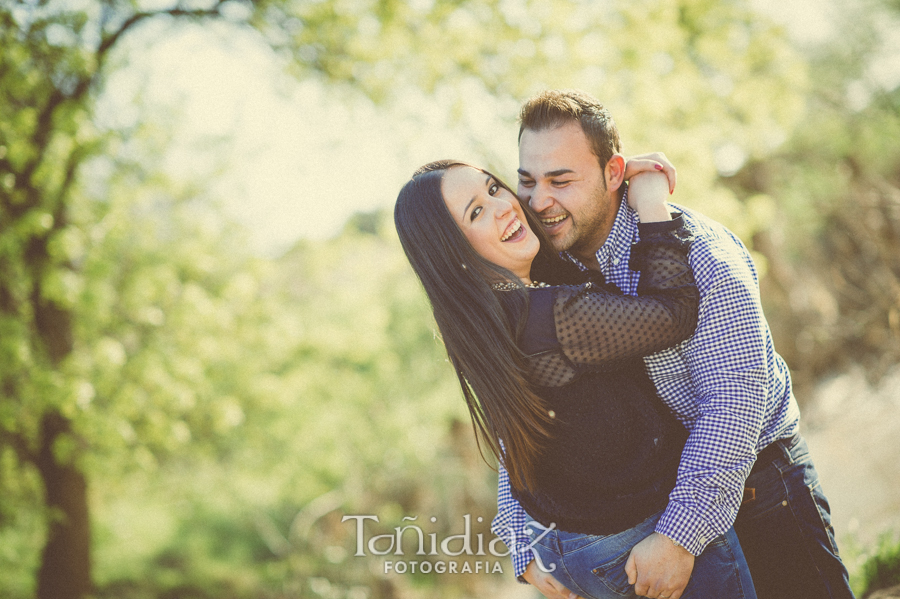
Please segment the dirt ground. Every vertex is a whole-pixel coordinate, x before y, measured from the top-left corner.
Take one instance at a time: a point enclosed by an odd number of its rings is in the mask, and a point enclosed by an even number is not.
[[[804,410],[801,430],[807,440],[825,492],[831,503],[833,520],[839,547],[850,569],[877,545],[882,535],[900,535],[900,367],[875,386],[869,386],[861,372],[855,371],[834,378],[821,384],[809,408]]]

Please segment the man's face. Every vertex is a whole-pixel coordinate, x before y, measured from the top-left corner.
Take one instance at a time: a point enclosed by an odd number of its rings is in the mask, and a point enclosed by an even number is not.
[[[591,150],[588,140],[577,121],[573,121],[557,128],[538,131],[527,129],[522,133],[519,145],[519,178],[517,192],[522,201],[527,201],[537,213],[556,251],[569,251],[578,258],[588,261],[605,241],[611,229],[619,206],[617,193],[605,183],[605,170]]]

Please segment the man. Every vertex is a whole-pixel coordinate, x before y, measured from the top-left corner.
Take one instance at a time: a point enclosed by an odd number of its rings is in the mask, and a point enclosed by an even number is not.
[[[681,458],[677,483],[653,533],[633,548],[624,568],[638,596],[678,598],[688,582],[695,558],[710,541],[735,526],[760,599],[853,597],[834,539],[827,500],[822,493],[805,441],[799,435],[799,410],[791,388],[789,370],[774,350],[771,335],[761,309],[757,275],[747,249],[730,231],[698,213],[679,207],[696,236],[689,258],[701,295],[698,327],[692,339],[645,359],[648,370],[663,400],[691,432]],[[637,240],[637,218],[622,200],[625,165],[615,124],[599,101],[581,92],[547,91],[527,101],[520,114],[518,195],[536,211],[555,248],[583,268],[598,270],[626,293],[635,294],[639,275],[628,268],[631,244]],[[527,515],[511,496],[506,472],[500,469],[499,512],[491,528],[510,545],[516,575],[553,599],[574,596],[534,562],[526,538],[521,535]]]

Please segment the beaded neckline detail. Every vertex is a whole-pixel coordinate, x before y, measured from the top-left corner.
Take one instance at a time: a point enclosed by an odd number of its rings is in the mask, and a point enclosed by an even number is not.
[[[491,289],[499,291],[512,291],[517,290],[523,287],[530,288],[543,288],[550,287],[549,284],[542,282],[533,282],[529,284],[521,284],[513,282],[499,282],[491,284]]]

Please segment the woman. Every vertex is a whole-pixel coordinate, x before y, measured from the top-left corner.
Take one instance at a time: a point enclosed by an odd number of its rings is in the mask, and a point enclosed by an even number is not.
[[[535,217],[502,182],[486,171],[460,162],[442,161],[423,166],[401,190],[395,208],[395,222],[404,250],[428,295],[449,356],[457,372],[479,442],[484,442],[508,471],[515,497],[535,521],[531,531],[537,557],[558,579],[570,589],[586,597],[635,596],[623,569],[631,547],[649,533],[674,484],[686,431],[661,403],[640,358],[686,339],[696,326],[698,295],[687,260],[690,239],[679,218],[672,219],[666,205],[667,187],[641,175],[632,181],[628,201],[639,214],[641,242],[633,250],[632,268],[642,271],[638,297],[630,297],[559,258],[546,241]],[[756,597],[748,576],[722,567],[722,561],[744,560],[732,530],[696,559],[693,576],[682,597]]]

